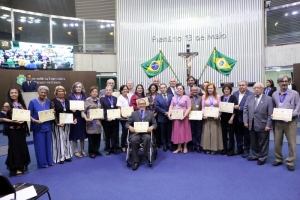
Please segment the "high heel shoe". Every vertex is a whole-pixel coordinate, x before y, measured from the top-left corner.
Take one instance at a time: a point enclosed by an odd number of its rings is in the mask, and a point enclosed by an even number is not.
[[[186,154],[188,153],[188,149],[186,148],[184,148],[183,153]]]
[[[175,154],[182,152],[182,149],[178,149],[172,152],[174,153]]]

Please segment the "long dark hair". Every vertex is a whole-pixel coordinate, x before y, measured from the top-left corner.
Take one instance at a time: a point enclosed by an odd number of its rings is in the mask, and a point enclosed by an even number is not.
[[[155,87],[155,91],[158,92],[158,86],[157,85],[152,83],[148,88],[149,94],[151,94],[151,87],[154,86]]]
[[[27,109],[26,106],[26,105],[22,96],[22,94],[20,90],[19,88],[18,90],[18,88],[14,86],[10,88],[7,93],[7,101],[12,109],[13,107],[14,109],[13,101],[10,96],[11,89],[12,91],[13,89],[17,90],[18,94],[18,101],[21,105],[23,109]]]
[[[142,97],[145,97],[144,88],[142,84],[138,84],[136,87],[135,92],[135,94],[139,96],[139,94],[137,93],[137,89],[140,85],[142,88]]]

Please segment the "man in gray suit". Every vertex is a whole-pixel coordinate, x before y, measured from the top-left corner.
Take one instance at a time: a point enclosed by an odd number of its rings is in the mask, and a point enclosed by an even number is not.
[[[151,112],[146,110],[146,104],[145,100],[142,99],[138,101],[138,104],[139,110],[133,112],[129,118],[125,126],[129,129],[131,133],[130,138],[132,150],[132,152],[131,152],[134,164],[132,166],[132,170],[137,170],[139,166],[139,157],[138,155],[139,145],[141,141],[143,144],[145,155],[148,159],[149,162],[150,143],[151,139],[150,133],[152,130],[157,128],[157,123],[155,119],[154,114]],[[149,127],[147,131],[148,132],[135,132],[134,126],[134,122],[147,122],[149,123]]]
[[[115,84],[115,81],[112,79],[108,79],[106,83],[106,86],[112,86],[110,87],[114,88]],[[106,96],[105,95],[105,89],[103,89],[99,91],[99,98]],[[113,89],[113,93],[114,92],[120,92],[116,89]]]
[[[269,132],[272,127],[272,121],[271,116],[273,112],[273,105],[272,98],[264,94],[263,95],[264,87],[262,83],[256,83],[253,88],[255,94],[248,97],[244,106],[243,117],[244,126],[249,129],[250,133],[250,138],[251,150],[252,156],[248,157],[248,161],[252,161],[257,160],[257,165],[263,165],[266,161],[268,155],[269,149]]]

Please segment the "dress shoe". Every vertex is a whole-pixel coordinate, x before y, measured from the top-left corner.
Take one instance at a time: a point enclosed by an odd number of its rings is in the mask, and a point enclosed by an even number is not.
[[[265,161],[262,161],[258,160],[257,163],[257,165],[261,165],[265,164]]]
[[[165,145],[163,148],[164,153],[165,152],[167,151],[167,147]]]
[[[191,147],[190,150],[190,152],[194,152],[195,151],[195,147]]]
[[[96,155],[94,154],[89,154],[89,157],[93,159],[95,159]]]
[[[233,156],[234,154],[234,152],[233,151],[229,151],[228,153],[227,151],[227,156]]]
[[[172,152],[174,153],[175,154],[182,152],[182,149],[178,149]]]
[[[60,164],[64,164],[64,161],[59,161],[61,162],[57,162]]]
[[[112,152],[113,153],[117,155],[118,154],[118,150],[117,149],[113,149]]]
[[[244,151],[243,155],[242,156],[243,158],[247,158],[249,156],[249,152],[248,151]]]
[[[295,171],[294,166],[288,165],[287,168],[289,171],[294,171],[294,169]]]
[[[72,161],[70,157],[69,159],[65,159],[66,162],[71,162]]]
[[[252,156],[251,156],[246,159],[249,161],[254,161],[259,159]]]
[[[97,156],[102,156],[102,155],[98,150],[96,153]]]
[[[25,167],[22,173],[24,174],[28,172],[28,167]]]
[[[282,162],[280,162],[274,161],[272,164],[272,166],[278,166],[282,164]]]
[[[243,150],[238,150],[240,149],[236,150],[237,151],[233,154],[238,155],[243,153]]]
[[[228,152],[226,150],[222,150],[221,153],[221,155],[224,155]]]
[[[110,151],[106,151],[106,155],[110,155],[111,152]]]
[[[203,152],[202,151],[200,148],[196,148],[196,152],[199,153]]]
[[[134,171],[138,169],[139,165],[139,163],[137,162],[135,162],[132,167],[132,171],[133,169]]]

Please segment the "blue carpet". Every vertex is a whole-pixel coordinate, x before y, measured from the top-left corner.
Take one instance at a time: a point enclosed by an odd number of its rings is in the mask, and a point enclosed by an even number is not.
[[[160,148],[158,157],[154,164],[153,168],[149,168],[145,159],[141,164],[140,168],[136,171],[132,171],[130,167],[126,167],[125,162],[125,154],[114,155],[98,157],[94,160],[88,157],[82,158],[73,158],[73,162],[60,165],[58,164],[47,169],[37,169],[33,145],[29,145],[32,162],[30,165],[28,174],[18,177],[12,177],[8,179],[14,184],[20,182],[35,183],[47,185],[49,187],[52,199],[56,200],[117,199],[145,200],[149,199],[178,199],[233,200],[237,199],[242,200],[296,200],[300,199],[300,160],[296,160],[296,170],[290,173],[284,165],[276,167],[270,166],[274,159],[273,153],[274,151],[273,142],[270,142],[270,155],[266,164],[262,166],[258,166],[255,161],[251,162],[239,156],[230,157],[218,155],[211,155],[192,153],[174,155],[169,151],[165,153]],[[6,156],[0,156],[0,173],[8,176],[8,172],[5,165]],[[284,157],[287,157],[287,144],[284,142]],[[300,145],[298,145],[298,156],[300,152]],[[46,195],[40,199],[47,199]]]

